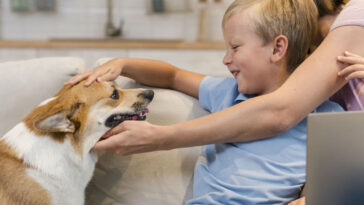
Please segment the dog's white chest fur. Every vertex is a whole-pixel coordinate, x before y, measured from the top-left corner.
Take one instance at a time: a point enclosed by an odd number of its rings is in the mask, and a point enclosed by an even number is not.
[[[7,144],[15,150],[19,158],[24,160],[24,163],[29,166],[26,171],[28,175],[41,185],[50,195],[52,200],[52,204],[60,204],[78,205],[84,203],[84,191],[87,184],[91,178],[97,158],[95,154],[91,152],[82,156],[78,153],[77,154],[69,141],[67,141],[60,143],[48,137],[37,136],[28,129],[23,123],[20,123],[10,130],[3,138]]]

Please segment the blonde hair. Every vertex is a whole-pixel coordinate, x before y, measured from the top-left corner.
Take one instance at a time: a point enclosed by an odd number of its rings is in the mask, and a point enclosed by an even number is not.
[[[244,11],[253,6],[256,8],[251,10],[250,9],[249,14],[252,18],[250,23],[258,36],[260,36],[265,44],[273,41],[275,37],[282,35],[286,36],[288,40],[288,46],[286,55],[287,63],[287,71],[290,73],[304,60],[308,52],[310,46],[315,41],[317,34],[317,26],[318,12],[313,0],[235,0],[226,11],[222,23],[223,28],[226,22],[231,16]]]

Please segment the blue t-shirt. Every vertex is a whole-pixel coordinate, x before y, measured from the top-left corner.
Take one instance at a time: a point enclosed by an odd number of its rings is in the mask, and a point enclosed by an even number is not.
[[[246,143],[236,143],[214,144],[204,146],[195,168],[194,177],[194,198],[186,203],[189,204],[285,204],[297,198],[300,192],[300,188],[305,182],[306,148],[306,120],[302,120],[297,126],[282,134],[273,137]],[[199,91],[199,100],[202,107],[212,112],[216,112],[253,97],[239,93],[235,78],[211,77],[205,77],[201,83]],[[343,109],[337,104],[330,101],[326,101],[313,112],[323,112],[342,111]],[[242,121],[250,116],[241,116]]]

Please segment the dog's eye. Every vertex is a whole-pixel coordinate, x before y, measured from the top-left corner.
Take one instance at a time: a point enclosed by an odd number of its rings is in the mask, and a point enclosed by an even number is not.
[[[119,94],[117,90],[115,89],[110,97],[111,98],[115,100],[119,99]]]

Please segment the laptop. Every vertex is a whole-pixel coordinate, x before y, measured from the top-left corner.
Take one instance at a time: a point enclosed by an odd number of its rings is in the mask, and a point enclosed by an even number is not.
[[[306,197],[306,205],[364,205],[364,112],[358,111],[354,112],[315,113],[308,115],[307,128],[307,140]]]

